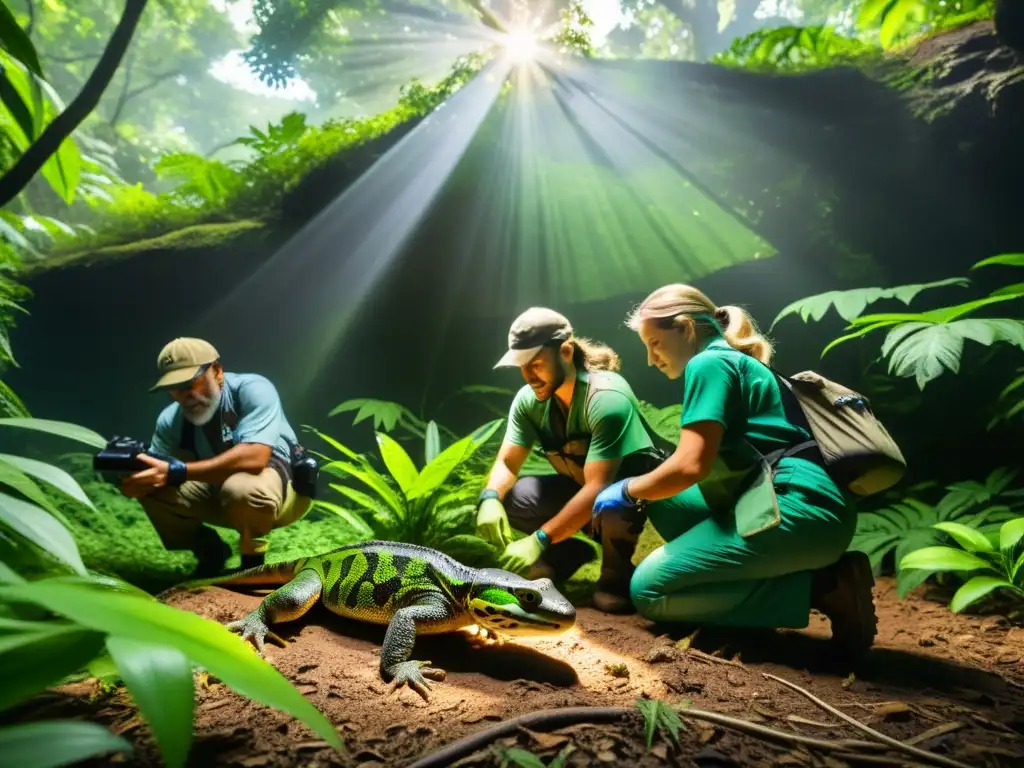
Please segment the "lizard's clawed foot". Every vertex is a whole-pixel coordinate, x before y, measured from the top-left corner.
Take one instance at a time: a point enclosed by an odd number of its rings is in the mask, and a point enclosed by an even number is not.
[[[428,691],[431,687],[427,679],[441,682],[446,679],[446,672],[441,669],[429,667],[430,661],[419,661],[411,660],[393,665],[386,673],[391,679],[391,691],[395,692],[406,684],[425,701],[429,701]]]
[[[243,641],[248,641],[254,644],[259,655],[263,657],[265,641],[268,639],[281,647],[286,647],[286,642],[268,628],[264,621],[257,612],[253,612],[240,621],[236,621],[225,625],[228,630],[239,633]]]

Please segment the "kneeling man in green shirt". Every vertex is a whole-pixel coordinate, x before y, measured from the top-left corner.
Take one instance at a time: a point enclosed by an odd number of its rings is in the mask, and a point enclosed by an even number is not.
[[[629,586],[633,570],[632,557],[646,518],[643,511],[635,509],[601,522],[600,532],[590,529],[592,503],[604,488],[644,466],[651,470],[665,460],[639,410],[639,404],[626,379],[614,372],[619,366],[618,356],[610,348],[576,336],[568,319],[551,309],[536,307],[527,310],[514,321],[509,332],[507,352],[494,367],[519,367],[526,383],[516,395],[510,409],[506,433],[484,490],[480,494],[477,516],[477,534],[503,550],[500,560],[502,567],[538,578],[546,576],[562,582],[593,557],[590,545],[572,536],[585,527],[591,536],[599,536],[603,551],[601,575],[593,602],[599,610],[610,612],[630,611]],[[534,444],[539,444],[557,474],[522,478],[518,475]],[[532,534],[513,542],[511,528]]]

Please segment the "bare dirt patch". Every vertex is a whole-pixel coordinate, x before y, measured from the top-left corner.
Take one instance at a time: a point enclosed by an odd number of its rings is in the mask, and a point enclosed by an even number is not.
[[[467,735],[530,711],[569,707],[632,707],[639,697],[656,698],[723,713],[789,733],[830,740],[870,738],[764,674],[769,673],[799,685],[835,707],[886,734],[971,766],[1024,765],[1024,630],[997,617],[959,616],[917,594],[901,602],[890,579],[880,579],[875,590],[880,635],[868,659],[854,670],[827,662],[828,621],[816,614],[805,631],[747,633],[700,631],[688,650],[676,644],[686,631],[668,632],[636,616],[616,617],[583,607],[575,630],[558,638],[493,644],[465,635],[419,639],[413,656],[447,670],[447,681],[434,684],[429,704],[406,688],[391,696],[377,673],[382,629],[340,619],[317,607],[304,621],[275,627],[289,647],[268,646],[267,657],[315,703],[345,735],[348,751],[336,754],[304,726],[285,715],[245,699],[216,682],[199,687],[191,765],[224,765],[251,768],[293,766],[406,766]],[[679,747],[657,734],[652,751],[644,749],[642,717],[636,714],[611,723],[573,725],[545,733],[541,727],[518,731],[459,762],[463,765],[500,765],[497,749],[516,745],[541,755],[545,762],[572,744],[565,765],[749,765],[832,766],[854,764],[853,759],[830,757],[689,719]],[[87,717],[104,723],[136,744],[135,754],[119,762],[133,766],[161,765],[149,730],[123,692],[99,697],[88,683],[50,691],[16,712],[16,718]],[[172,594],[170,603],[221,622],[238,619],[258,604],[261,596],[216,589]],[[890,753],[883,765],[910,764]]]

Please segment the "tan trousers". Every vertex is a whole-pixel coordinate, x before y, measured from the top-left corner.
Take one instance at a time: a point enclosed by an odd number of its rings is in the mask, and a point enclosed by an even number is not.
[[[284,489],[278,472],[268,467],[259,474],[239,472],[231,476],[220,486],[188,480],[179,487],[166,486],[139,500],[166,548],[170,550],[191,548],[202,526],[207,523],[236,530],[241,535],[240,552],[244,555],[266,553],[269,544],[266,537],[272,529],[287,526],[304,516],[311,506],[310,498],[297,495],[289,482]]]

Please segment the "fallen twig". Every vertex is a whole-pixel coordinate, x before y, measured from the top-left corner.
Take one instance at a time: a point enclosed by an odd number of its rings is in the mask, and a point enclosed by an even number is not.
[[[556,728],[580,722],[600,722],[611,721],[640,714],[634,707],[572,707],[533,712],[500,723],[452,743],[435,752],[412,763],[408,768],[432,768],[448,765],[482,748],[488,744],[523,727],[535,730]],[[801,745],[831,752],[841,752],[845,754],[857,754],[859,750],[878,750],[884,748],[874,742],[845,739],[832,741],[785,732],[719,713],[692,708],[683,708],[677,711],[680,717],[701,720],[778,742]]]
[[[713,655],[693,648],[687,648],[683,655],[691,655],[700,660],[736,667],[740,668],[744,668],[744,664]]]
[[[764,677],[780,683],[800,693],[821,708],[871,736],[877,740],[895,749],[925,760],[951,768],[970,768],[972,767],[952,759],[910,745],[888,736],[870,727],[823,701],[798,685],[768,673],[761,673]]]

